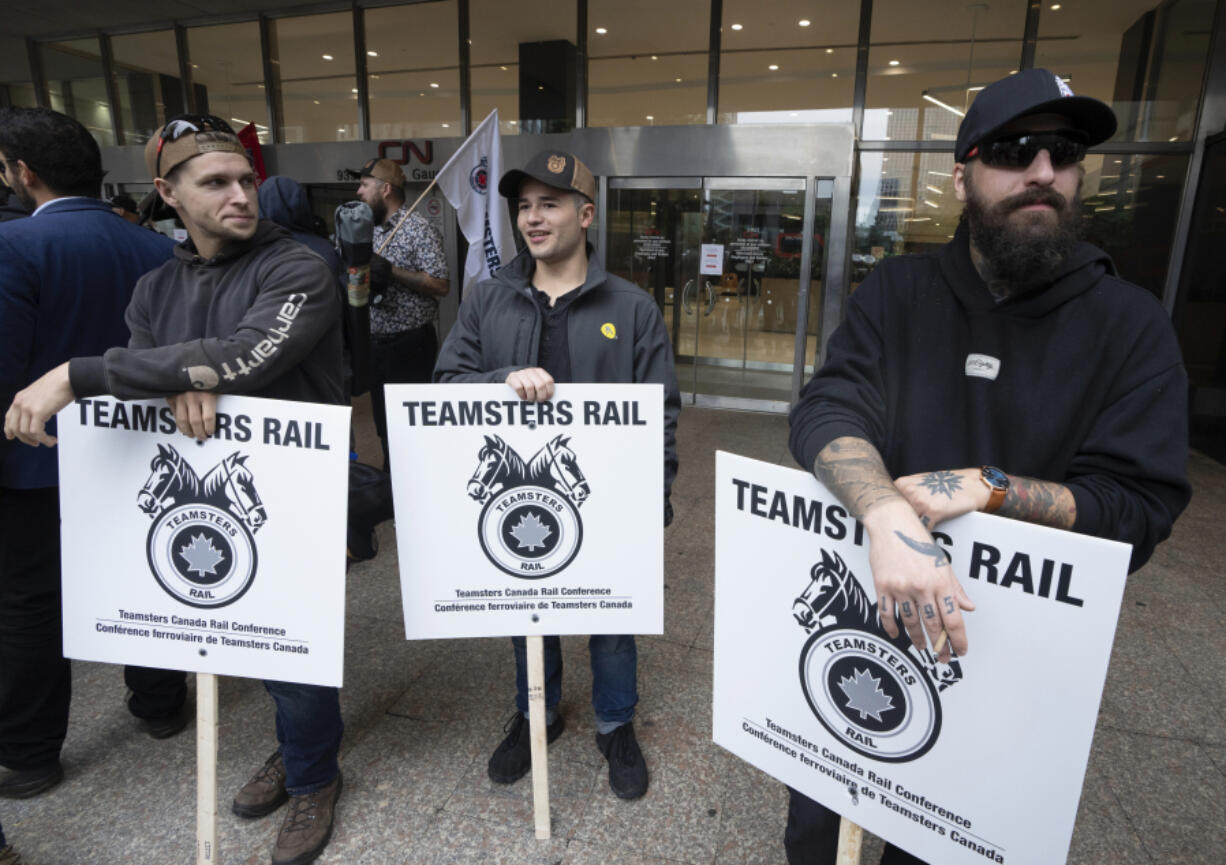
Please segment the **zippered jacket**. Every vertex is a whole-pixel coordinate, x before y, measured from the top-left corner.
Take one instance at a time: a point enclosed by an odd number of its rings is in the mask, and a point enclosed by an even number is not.
[[[664,387],[664,425],[665,447],[664,490],[666,502],[678,468],[675,433],[681,403],[670,341],[659,309],[650,294],[627,280],[606,273],[589,245],[587,277],[569,308],[567,331],[573,381],[587,383],[661,383]],[[458,319],[444,341],[434,371],[434,381],[502,383],[515,370],[537,366],[542,319],[531,282],[535,263],[526,249],[499,271],[470,290],[459,307]]]
[[[173,259],[141,279],[125,315],[131,335],[127,348],[112,348],[100,357],[73,358],[69,370],[73,392],[82,397],[109,393],[123,399],[169,396],[193,389],[291,400],[344,404],[340,303],[334,275],[320,257],[297,242],[286,229],[262,219],[253,238],[230,244],[219,255],[207,260],[197,255],[190,239],[175,247]]]
[[[1159,302],[1146,290],[1118,278],[1107,254],[1088,243],[1079,243],[1047,286],[997,303],[971,262],[967,229],[963,225],[950,243],[933,253],[885,259],[850,298],[846,318],[829,342],[827,362],[802,392],[790,415],[792,454],[810,472],[821,449],[840,436],[862,437],[877,448],[891,477],[993,464],[1010,474],[1065,484],[1077,503],[1074,531],[1133,544],[1132,571],[1144,564],[1188,502],[1187,379],[1172,324]]]

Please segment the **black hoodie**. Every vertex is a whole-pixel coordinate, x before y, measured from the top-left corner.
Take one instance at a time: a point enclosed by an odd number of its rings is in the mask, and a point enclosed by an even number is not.
[[[951,243],[932,254],[891,258],[881,263],[850,300],[846,319],[829,341],[827,362],[804,390],[790,417],[792,454],[809,471],[822,447],[842,435],[862,438],[876,446],[892,476],[993,464],[1012,474],[1067,484],[1077,504],[1075,531],[1133,544],[1132,571],[1144,564],[1188,502],[1186,377],[1171,323],[1154,296],[1118,278],[1106,253],[1086,243],[1079,243],[1048,286],[997,304],[971,262],[967,232],[962,226]]]
[[[207,260],[197,255],[190,239],[175,247],[173,259],[140,279],[125,316],[131,335],[128,347],[109,349],[103,357],[75,358],[70,362],[70,382],[78,397],[108,393],[124,399],[174,395],[191,389],[293,400],[344,404],[340,304],[334,276],[320,257],[302,246],[284,228],[262,219],[253,238],[228,245],[219,255]]]

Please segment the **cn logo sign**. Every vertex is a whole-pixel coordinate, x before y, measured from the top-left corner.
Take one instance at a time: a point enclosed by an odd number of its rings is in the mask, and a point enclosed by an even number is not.
[[[378,143],[378,157],[388,159],[400,165],[408,164],[415,157],[418,163],[425,165],[433,164],[433,144],[430,140],[423,142],[421,148],[414,142],[406,140],[387,140]]]

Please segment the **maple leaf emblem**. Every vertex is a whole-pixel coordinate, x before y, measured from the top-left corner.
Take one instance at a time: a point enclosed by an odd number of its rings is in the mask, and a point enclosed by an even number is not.
[[[530,552],[545,545],[545,540],[552,534],[552,530],[540,520],[539,516],[534,512],[528,512],[521,519],[509,532],[518,542],[520,549],[525,549]]]
[[[186,570],[195,572],[202,577],[206,575],[216,575],[216,566],[224,559],[224,555],[213,546],[211,539],[201,533],[192,537],[191,542],[180,549],[180,554],[188,563]]]
[[[893,708],[892,698],[880,690],[880,679],[875,678],[866,670],[856,669],[853,677],[845,677],[839,682],[839,686],[848,698],[847,709],[859,712],[861,720],[871,717],[880,723],[882,713]]]

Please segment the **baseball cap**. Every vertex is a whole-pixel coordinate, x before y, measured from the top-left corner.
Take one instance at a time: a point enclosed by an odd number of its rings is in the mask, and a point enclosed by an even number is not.
[[[212,152],[232,152],[248,157],[247,151],[227,122],[213,115],[182,114],[170,119],[152,135],[145,146],[144,154],[146,166],[152,178],[165,177],[181,164],[201,154]],[[204,132],[225,133],[227,138],[220,140],[200,141],[197,134]]]
[[[501,195],[510,199],[518,198],[520,186],[525,179],[532,178],[552,187],[578,192],[594,204],[596,192],[595,180],[587,166],[571,153],[555,150],[546,150],[538,153],[530,159],[523,169],[514,169],[505,173],[499,182],[498,189]]]
[[[955,148],[955,162],[965,162],[970,149],[991,137],[993,133],[1018,118],[1041,113],[1057,113],[1067,118],[1071,128],[1081,131],[1087,135],[1087,145],[1093,146],[1109,139],[1117,129],[1117,120],[1109,105],[1091,97],[1076,96],[1063,79],[1046,69],[1032,68],[999,80],[984,88],[975,99],[960,125]]]
[[[136,201],[132,196],[125,194],[118,194],[110,198],[109,203],[113,208],[119,208],[127,212],[138,213],[138,205]]]
[[[369,176],[388,183],[401,189],[405,187],[405,176],[400,165],[389,159],[383,158],[371,158],[356,172],[361,177]]]

